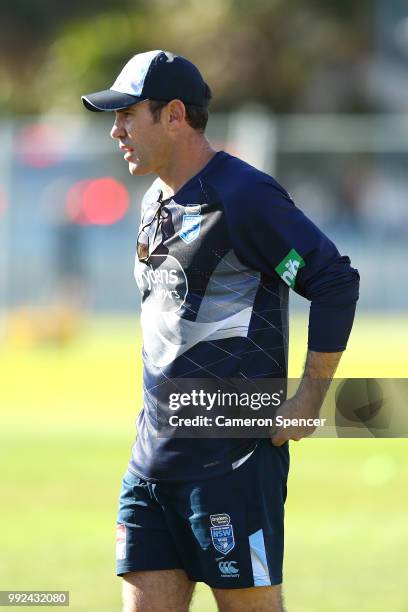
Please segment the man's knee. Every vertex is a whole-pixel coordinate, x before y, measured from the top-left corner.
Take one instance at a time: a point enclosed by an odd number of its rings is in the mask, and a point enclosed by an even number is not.
[[[281,585],[275,585],[275,586],[255,587],[243,589],[212,589],[218,606],[219,612],[239,612],[244,609],[247,612],[285,612],[283,601]]]
[[[123,586],[122,590],[123,602],[123,612],[161,612],[165,610],[169,612],[186,612],[188,611],[194,587],[194,583],[190,581],[183,570],[160,570],[158,571],[150,571],[130,572],[123,575]]]

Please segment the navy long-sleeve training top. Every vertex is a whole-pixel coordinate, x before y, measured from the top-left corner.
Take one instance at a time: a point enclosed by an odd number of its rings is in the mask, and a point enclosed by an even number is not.
[[[311,301],[308,343],[309,349],[321,352],[337,352],[345,349],[353,321],[358,294],[359,274],[322,231],[297,208],[289,194],[271,177],[239,159],[221,151],[170,199],[161,202],[160,180],[156,180],[143,198],[139,240],[149,248],[149,260],[142,262],[135,258],[135,277],[142,295],[141,319],[143,339],[143,407],[137,422],[138,433],[128,468],[150,481],[183,481],[204,479],[230,471],[257,443],[252,439],[184,439],[158,436],[158,407],[163,400],[162,389],[178,379],[250,379],[287,377],[288,334],[288,293],[290,288]]]

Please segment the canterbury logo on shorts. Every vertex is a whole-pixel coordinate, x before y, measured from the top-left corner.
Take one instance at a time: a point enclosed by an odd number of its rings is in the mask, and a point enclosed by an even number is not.
[[[236,561],[223,561],[218,564],[221,574],[230,576],[234,575],[239,574],[239,569],[236,567],[237,563]]]

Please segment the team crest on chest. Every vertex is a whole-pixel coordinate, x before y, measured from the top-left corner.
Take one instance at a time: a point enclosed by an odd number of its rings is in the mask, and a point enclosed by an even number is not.
[[[201,208],[199,204],[194,206],[186,206],[182,221],[182,226],[179,235],[184,242],[188,244],[194,241],[199,236],[201,227]]]
[[[235,546],[235,542],[233,528],[232,524],[230,524],[230,518],[228,514],[220,514],[216,515],[210,515],[211,525],[211,538],[215,549],[224,555],[228,554]]]

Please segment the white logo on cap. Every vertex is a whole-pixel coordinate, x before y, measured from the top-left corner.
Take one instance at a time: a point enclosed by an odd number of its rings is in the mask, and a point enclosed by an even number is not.
[[[132,57],[126,64],[110,89],[118,92],[136,96],[140,96],[142,92],[146,76],[152,61],[158,54],[163,52],[160,50],[156,50],[138,54]]]

